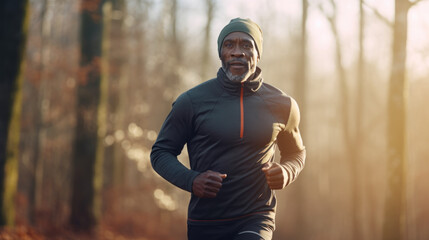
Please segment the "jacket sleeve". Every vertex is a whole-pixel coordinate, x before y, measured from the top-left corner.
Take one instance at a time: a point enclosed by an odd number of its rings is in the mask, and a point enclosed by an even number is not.
[[[156,141],[152,148],[151,155],[151,162],[154,169],[158,174],[171,183],[180,188],[187,191],[192,192],[192,182],[199,173],[189,169],[182,164],[177,158],[177,157],[181,152],[185,144],[190,138],[193,132],[192,125],[193,112],[192,105],[188,95],[184,92],[173,104],[172,109],[163,124]]]
[[[284,130],[280,132],[278,137],[277,142],[280,152],[281,157],[280,161],[281,165],[286,171],[288,175],[286,186],[290,184],[295,181],[299,174],[303,169],[305,164],[306,152],[305,148],[302,141],[301,135],[299,130],[300,114],[298,106],[296,102],[293,98],[290,98],[290,110],[287,123]]]

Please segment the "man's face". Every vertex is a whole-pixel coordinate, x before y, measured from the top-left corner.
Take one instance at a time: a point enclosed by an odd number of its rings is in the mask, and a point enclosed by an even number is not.
[[[254,41],[252,37],[245,33],[241,32],[233,32],[226,36],[221,47],[221,56],[222,66],[227,76],[231,81],[240,82],[244,82],[256,71],[256,67],[259,60],[259,55]]]

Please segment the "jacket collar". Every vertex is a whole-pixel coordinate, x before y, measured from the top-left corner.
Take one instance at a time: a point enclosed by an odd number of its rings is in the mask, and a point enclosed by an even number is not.
[[[228,79],[226,75],[226,74],[222,68],[220,68],[217,74],[217,78],[226,91],[233,93],[238,93],[240,92],[241,84],[240,82],[234,82]],[[263,82],[263,80],[261,70],[258,66],[256,69],[255,73],[251,79],[249,79],[243,83],[244,88],[249,92],[256,92],[261,86]]]

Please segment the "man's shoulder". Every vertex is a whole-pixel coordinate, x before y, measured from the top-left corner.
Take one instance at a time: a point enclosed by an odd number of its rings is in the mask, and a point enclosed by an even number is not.
[[[272,113],[285,119],[285,122],[290,123],[290,119],[299,119],[299,111],[298,106],[295,100],[290,96],[278,88],[264,82],[260,89],[260,94],[264,101],[272,112]]]
[[[259,92],[266,102],[270,103],[284,107],[290,107],[291,105],[291,101],[293,101],[293,98],[280,89],[268,83],[264,82],[258,92]]]
[[[201,83],[194,87],[186,91],[184,94],[188,95],[192,100],[196,100],[208,97],[208,96],[219,95],[221,90],[216,78],[214,78]]]

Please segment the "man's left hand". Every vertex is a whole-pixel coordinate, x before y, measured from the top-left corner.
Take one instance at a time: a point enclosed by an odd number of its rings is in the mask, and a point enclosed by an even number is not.
[[[265,174],[266,179],[268,184],[271,189],[276,190],[283,189],[286,185],[288,180],[288,176],[286,170],[282,168],[280,164],[275,162],[272,163],[270,162],[264,164],[262,170]]]

